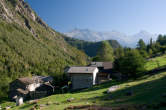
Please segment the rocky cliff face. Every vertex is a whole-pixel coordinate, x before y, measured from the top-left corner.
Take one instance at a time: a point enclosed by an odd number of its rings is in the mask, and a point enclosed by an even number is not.
[[[7,20],[5,21],[11,22],[12,17],[13,19],[13,14],[10,12],[8,8],[6,8],[7,6],[6,5],[6,1],[2,0],[0,2],[0,15],[3,20]]]
[[[46,23],[38,16],[37,15],[26,2],[23,1],[25,0],[1,0],[0,3],[0,17],[4,20],[5,20],[10,23],[14,22],[20,25],[25,28],[29,29],[31,33],[35,36],[38,36],[33,28],[30,23],[30,21],[31,21],[35,22],[39,24],[47,29],[48,29],[48,27]]]

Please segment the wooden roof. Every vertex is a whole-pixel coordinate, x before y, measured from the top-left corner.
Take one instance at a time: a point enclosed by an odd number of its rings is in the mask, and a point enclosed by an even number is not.
[[[103,62],[103,65],[104,69],[112,69],[113,67],[113,63],[111,62]]]

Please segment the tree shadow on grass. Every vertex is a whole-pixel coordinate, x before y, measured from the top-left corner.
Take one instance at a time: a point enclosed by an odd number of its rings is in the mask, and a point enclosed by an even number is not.
[[[162,65],[164,66],[161,66],[157,68],[155,68],[151,70],[145,72],[145,74],[152,75],[157,74],[161,72],[165,72],[166,70],[166,65]]]
[[[0,97],[0,104],[4,103],[9,101],[10,100],[6,97],[2,97],[1,99]]]
[[[131,87],[127,87],[127,86],[122,89],[116,91],[109,94],[102,93],[104,94],[102,96],[89,99],[89,100],[94,101],[98,101],[101,106],[117,106],[127,104],[139,105],[140,104],[151,104],[149,105],[160,103],[161,101],[165,101],[166,103],[166,98],[165,98],[161,95],[166,93],[166,88],[165,84],[166,80],[166,77],[162,77],[162,78],[155,80],[139,84]],[[131,92],[130,96],[126,94],[128,94],[128,92]]]
[[[162,66],[162,67],[151,70],[147,71],[143,73],[142,72],[142,76],[141,74],[137,79],[132,79],[128,80],[128,82],[132,81],[130,82],[134,81],[137,81],[146,79],[150,77],[151,76],[156,76],[154,75],[159,74],[163,72],[166,72],[166,66]]]

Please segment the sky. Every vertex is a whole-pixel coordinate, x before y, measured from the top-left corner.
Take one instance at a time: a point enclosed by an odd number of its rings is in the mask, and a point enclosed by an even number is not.
[[[166,32],[166,0],[24,0],[27,1],[30,5],[41,18],[50,26],[54,29],[60,32],[66,32],[70,31],[75,28],[84,29],[91,29],[97,31],[110,31],[114,30],[126,33],[127,34],[132,34],[137,33],[142,30],[145,30],[151,33],[156,34],[165,34]]]

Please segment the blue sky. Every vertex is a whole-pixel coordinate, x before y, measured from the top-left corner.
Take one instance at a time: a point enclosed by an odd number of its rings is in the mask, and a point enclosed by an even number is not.
[[[86,28],[98,31],[108,31],[115,30],[126,33],[127,34],[133,34],[138,32],[141,30],[145,30],[149,32],[158,34],[161,33],[166,33],[166,0],[24,0],[27,1],[40,17],[50,26],[56,30],[62,32],[66,32],[71,30],[74,28],[86,29]]]

